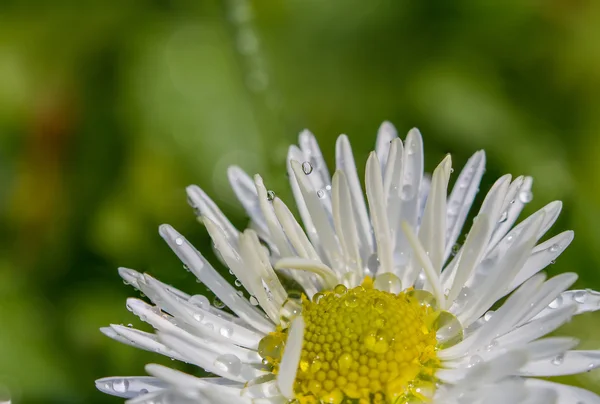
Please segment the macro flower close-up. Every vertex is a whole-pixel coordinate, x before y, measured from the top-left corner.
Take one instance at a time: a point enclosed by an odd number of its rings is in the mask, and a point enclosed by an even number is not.
[[[392,123],[384,122],[377,132],[375,148],[366,161],[364,181],[359,176],[348,136],[340,135],[335,143],[335,169],[331,175],[313,133],[304,130],[287,154],[287,174],[295,201],[286,203],[268,188],[259,175],[250,176],[237,166],[227,168],[230,185],[251,221],[247,229],[236,229],[206,193],[196,185],[187,187],[188,202],[210,235],[216,255],[236,279],[231,285],[193,245],[170,225],[160,225],[159,233],[190,273],[215,294],[213,303],[204,295],[190,295],[144,273],[119,267],[121,278],[146,297],[127,299],[126,308],[155,329],[153,334],[115,323],[101,330],[114,340],[188,363],[213,375],[200,377],[157,364],[146,364],[147,376],[116,376],[96,380],[96,387],[103,392],[128,399],[127,403],[341,403],[448,404],[471,403],[584,404],[600,403],[600,397],[584,389],[556,382],[553,377],[587,372],[600,366],[600,350],[577,350],[578,339],[552,333],[578,314],[600,310],[600,292],[570,289],[578,277],[575,272],[549,277],[543,271],[572,243],[574,232],[566,230],[552,237],[544,236],[559,216],[563,204],[554,200],[526,218],[519,215],[533,198],[532,177],[503,175],[487,190],[481,204],[473,206],[486,165],[485,152],[476,151],[461,170],[454,171],[448,154],[429,176],[424,170],[424,142],[418,129],[411,129],[402,141]]]

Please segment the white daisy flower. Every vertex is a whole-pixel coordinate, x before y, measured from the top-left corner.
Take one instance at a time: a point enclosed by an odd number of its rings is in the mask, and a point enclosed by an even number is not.
[[[423,173],[423,146],[419,130],[411,130],[403,144],[392,125],[386,122],[379,129],[375,149],[366,163],[366,202],[347,136],[339,136],[336,146],[336,170],[332,179],[314,136],[306,130],[299,135],[299,145],[289,147],[288,174],[303,228],[288,207],[255,176],[253,180],[237,166],[227,172],[234,191],[250,217],[252,229],[239,232],[200,188],[191,185],[187,190],[189,201],[209,232],[220,257],[251,297],[227,282],[185,238],[169,225],[162,225],[158,231],[182,262],[220,299],[212,306],[204,295],[189,295],[146,275],[124,267],[118,271],[125,281],[144,293],[153,303],[131,298],[126,307],[157,330],[155,335],[117,324],[101,330],[121,342],[198,366],[216,377],[201,378],[155,364],[145,366],[150,377],[108,377],[95,382],[101,391],[129,399],[128,403],[287,403],[444,403],[600,403],[600,397],[586,390],[549,381],[540,378],[586,372],[600,365],[600,351],[573,350],[578,341],[568,337],[544,337],[578,314],[600,309],[600,293],[588,290],[567,290],[578,277],[570,272],[548,279],[540,271],[555,260],[574,238],[570,230],[539,242],[558,217],[562,203],[550,203],[515,226],[519,213],[532,198],[530,177],[503,175],[488,192],[462,245],[457,244],[484,172],[485,154],[479,150],[468,161],[448,196],[451,161],[448,155],[434,171],[430,181]]]

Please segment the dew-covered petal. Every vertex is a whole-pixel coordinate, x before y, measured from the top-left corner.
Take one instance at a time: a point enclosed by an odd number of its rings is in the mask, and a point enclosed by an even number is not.
[[[380,163],[381,172],[385,172],[387,168],[388,161],[388,157],[390,152],[390,146],[393,141],[398,138],[397,130],[392,123],[388,121],[384,121],[380,126],[377,133],[375,149],[378,159]]]
[[[366,262],[374,251],[374,243],[373,236],[363,192],[358,176],[354,159],[349,141],[346,135],[340,135],[336,142],[336,169],[343,172],[347,181],[351,197],[351,202],[355,218],[360,251],[363,262]]]
[[[96,388],[102,392],[111,395],[124,398],[134,398],[146,394],[159,391],[167,387],[166,383],[154,377],[142,376],[122,377],[117,376],[101,378],[95,381]]]
[[[210,350],[200,343],[198,339],[193,339],[187,338],[183,335],[179,335],[168,332],[164,332],[158,331],[159,338],[165,345],[178,352],[183,356],[186,357],[188,362],[200,367],[207,371],[231,380],[241,382],[245,382],[259,376],[265,372],[244,363],[236,356],[230,353],[221,354]]]
[[[208,262],[185,238],[169,225],[161,225],[159,231],[161,235],[179,258],[196,276],[201,281],[210,289],[214,292],[216,296],[236,314],[255,328],[266,333],[271,332],[274,328],[273,324],[245,299],[237,294],[237,290],[224,279]]]
[[[413,128],[409,132],[405,141],[404,146],[402,177],[401,183],[397,185],[401,195],[401,205],[398,220],[395,226],[402,226],[402,223],[406,223],[413,229],[417,230],[419,214],[419,192],[423,178],[424,157],[423,154],[423,143],[421,135],[417,128]],[[396,265],[400,267],[407,267],[401,278],[403,285],[407,286],[413,284],[418,274],[414,269],[408,266],[411,259],[411,244],[400,227],[393,230],[395,237],[394,257]]]
[[[508,291],[511,291],[530,277],[546,267],[554,261],[568,246],[572,241],[574,237],[574,231],[565,231],[538,245],[532,251],[531,255],[527,260],[512,282]]]
[[[158,341],[157,337],[153,334],[125,326],[115,324],[111,324],[110,327],[104,327],[100,329],[103,334],[117,341],[134,347],[140,349],[161,354],[168,357],[178,360],[185,361],[183,357],[176,352],[168,348]]]
[[[526,385],[533,387],[539,387],[554,390],[558,396],[557,404],[600,404],[600,397],[594,393],[578,387],[570,386],[539,379],[531,378],[527,378],[525,381]]]
[[[324,256],[332,266],[334,270],[342,266],[341,252],[338,241],[332,226],[332,221],[320,201],[320,196],[317,189],[316,191],[303,172],[299,162],[292,160],[290,163],[292,167],[293,174],[296,178],[308,211],[312,219],[312,223],[316,227]]]
[[[600,367],[600,351],[591,350],[587,351],[574,350],[562,353],[555,357],[549,358],[547,357],[529,362],[520,370],[520,374],[528,376],[544,377],[555,376],[559,376],[577,374],[593,370]]]
[[[431,189],[427,201],[421,224],[419,228],[419,238],[432,263],[434,268],[440,273],[444,259],[445,245],[446,239],[445,235],[446,225],[446,202],[447,188],[451,170],[451,159],[448,154],[434,171],[431,184]]]
[[[479,151],[469,158],[469,159],[459,175],[448,198],[447,209],[446,236],[444,260],[448,259],[457,240],[461,233],[465,221],[474,199],[478,191],[480,182],[484,172],[486,159],[484,151]]]
[[[392,243],[383,190],[383,179],[376,153],[371,153],[367,162],[365,183],[366,185],[367,197],[376,241],[377,255],[380,265],[379,271],[384,272],[394,272],[394,266],[392,252]]]

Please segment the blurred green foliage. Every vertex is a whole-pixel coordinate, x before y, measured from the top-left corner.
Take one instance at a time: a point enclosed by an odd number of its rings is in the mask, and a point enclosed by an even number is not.
[[[120,265],[146,271],[191,293],[204,293],[155,232],[161,222],[170,222],[212,257],[207,231],[197,224],[185,200],[184,187],[193,182],[205,189],[240,228],[247,223],[227,184],[225,169],[235,163],[252,173],[261,172],[270,188],[290,201],[283,164],[287,147],[305,126],[317,134],[328,161],[332,163],[335,137],[342,131],[350,136],[358,162],[365,160],[380,121],[388,118],[403,132],[416,125],[424,133],[428,171],[449,151],[459,168],[476,149],[485,148],[489,157],[485,188],[503,172],[535,176],[535,199],[528,207],[529,214],[555,198],[565,201],[564,213],[553,231],[574,228],[576,241],[548,272],[578,271],[578,287],[600,288],[600,48],[600,2],[580,0],[435,1],[259,1],[151,0],[143,1],[3,0],[0,4],[0,270],[0,380],[20,403],[120,403],[95,391],[93,379],[109,375],[143,374],[143,363],[165,360],[121,345],[101,335],[97,328],[112,323],[138,323],[124,307],[125,297],[136,293],[121,283],[115,269]],[[576,319],[563,330],[581,337],[584,348],[600,348],[600,312]],[[600,373],[594,372],[566,380],[598,391]]]

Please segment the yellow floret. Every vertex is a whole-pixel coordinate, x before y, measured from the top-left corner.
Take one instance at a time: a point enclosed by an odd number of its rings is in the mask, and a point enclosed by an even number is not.
[[[421,392],[431,388],[434,373],[439,364],[436,354],[436,332],[431,319],[437,315],[431,306],[421,302],[409,291],[394,294],[374,289],[372,280],[368,277],[362,285],[351,289],[338,285],[332,290],[316,294],[311,301],[305,298],[302,302],[302,313],[305,323],[304,341],[294,387],[296,397],[300,403],[321,402],[339,404],[343,402],[403,404],[416,397],[422,397]],[[263,339],[259,346],[259,353],[276,373],[288,330],[279,329]]]

